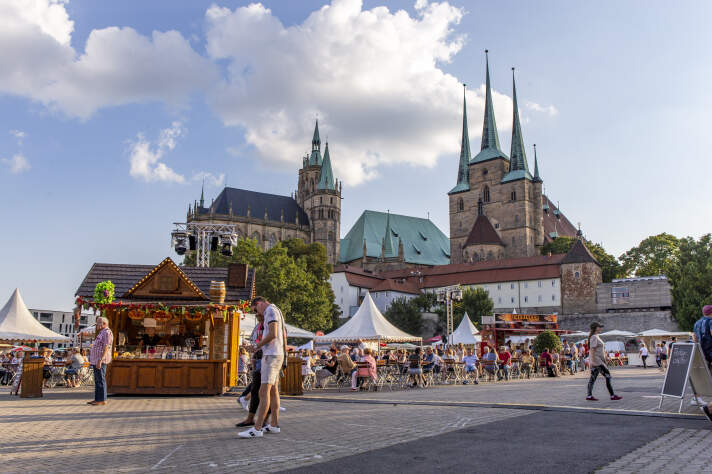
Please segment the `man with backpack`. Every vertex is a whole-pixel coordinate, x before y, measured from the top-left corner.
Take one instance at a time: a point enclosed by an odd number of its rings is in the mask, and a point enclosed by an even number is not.
[[[709,367],[712,369],[712,305],[705,305],[702,310],[703,316],[695,324],[693,330],[693,337],[695,342],[699,344]],[[700,407],[708,419],[712,422],[712,403]]]

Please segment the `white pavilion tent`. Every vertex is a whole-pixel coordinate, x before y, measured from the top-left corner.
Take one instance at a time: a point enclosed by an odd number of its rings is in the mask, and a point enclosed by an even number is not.
[[[449,344],[455,345],[461,343],[465,345],[473,345],[481,342],[481,336],[479,336],[479,332],[470,319],[466,312],[461,322],[453,333]]]
[[[619,330],[612,330],[604,333],[599,334],[600,337],[619,337],[632,338],[636,337],[636,334],[631,332]]]
[[[26,306],[20,294],[19,289],[15,289],[13,294],[5,305],[0,311],[0,341],[15,342],[31,342],[35,343],[52,342],[67,342],[71,339],[47,328],[34,318]]]
[[[665,338],[678,337],[688,337],[692,334],[689,332],[683,332],[667,331],[659,329],[651,329],[639,333],[638,336],[641,337]]]
[[[422,344],[422,338],[413,336],[399,329],[389,322],[378,309],[371,298],[370,293],[366,293],[364,300],[357,312],[343,325],[332,332],[323,336],[316,336],[315,343],[343,342],[356,342],[360,341],[367,342],[412,342]]]

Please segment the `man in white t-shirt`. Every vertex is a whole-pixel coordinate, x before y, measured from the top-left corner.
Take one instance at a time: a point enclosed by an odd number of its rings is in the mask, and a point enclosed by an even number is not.
[[[264,297],[257,297],[252,300],[251,307],[256,313],[264,315],[264,331],[262,339],[256,346],[257,350],[262,350],[261,373],[261,384],[259,392],[260,401],[255,420],[255,425],[246,431],[240,432],[238,436],[246,438],[262,437],[264,433],[279,433],[279,414],[280,400],[278,386],[278,379],[285,359],[286,349],[286,336],[283,315],[277,306],[269,303]],[[271,410],[271,423],[265,423],[266,415]]]

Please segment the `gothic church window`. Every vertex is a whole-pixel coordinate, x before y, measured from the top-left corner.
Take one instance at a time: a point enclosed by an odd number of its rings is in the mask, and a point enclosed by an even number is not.
[[[324,218],[324,214],[323,209],[319,209],[319,218]]]
[[[484,187],[483,196],[483,201],[486,202],[490,202],[490,190],[488,186],[486,186]]]
[[[487,175],[488,173],[488,171],[485,167],[482,172],[483,175]]]
[[[329,241],[333,241],[334,239],[334,233],[333,231],[329,231],[328,234],[328,239]]]
[[[276,236],[273,234],[269,237],[268,248],[269,249],[273,248],[276,244]]]
[[[463,198],[459,198],[458,203],[458,211],[464,211],[464,202]]]
[[[515,223],[518,223],[518,215],[515,215],[514,218]]]
[[[516,201],[516,191],[512,191],[511,194],[511,201]]]

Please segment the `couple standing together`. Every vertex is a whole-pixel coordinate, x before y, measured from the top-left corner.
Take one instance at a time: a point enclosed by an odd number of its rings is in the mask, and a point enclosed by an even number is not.
[[[264,433],[280,433],[279,423],[280,401],[278,385],[278,380],[285,360],[286,350],[286,333],[283,315],[277,306],[268,302],[265,298],[258,296],[251,301],[251,309],[258,315],[258,319],[263,319],[263,330],[262,337],[255,341],[255,358],[260,357],[260,382],[258,394],[259,403],[254,418],[254,425],[245,431],[239,432],[239,436],[245,438],[262,437]],[[269,413],[271,417],[271,423],[265,423]],[[257,389],[257,384],[253,381],[253,387]],[[238,425],[245,426],[250,423],[243,423]],[[257,398],[254,393],[252,400]]]

